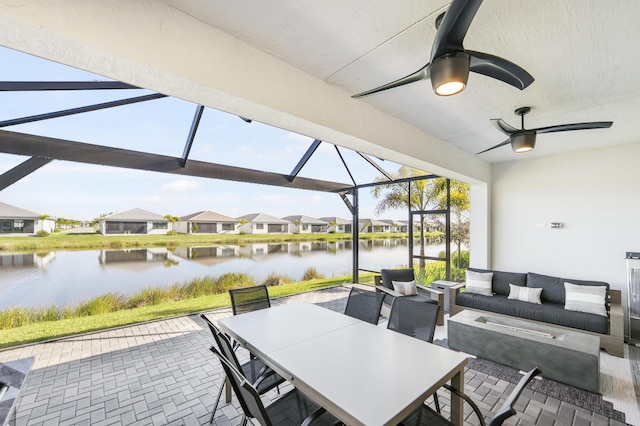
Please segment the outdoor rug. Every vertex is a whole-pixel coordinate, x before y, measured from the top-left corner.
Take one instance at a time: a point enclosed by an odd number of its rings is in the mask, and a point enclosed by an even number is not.
[[[603,400],[602,395],[577,388],[545,378],[538,380],[534,380],[529,384],[528,389],[567,403],[593,412],[624,423],[625,421],[625,414],[614,409],[613,404],[607,401]],[[517,369],[483,359],[474,357],[469,357],[468,368],[512,383],[518,383],[522,376]],[[441,340],[434,340],[434,344],[446,347],[448,347],[446,338]],[[640,348],[636,348],[638,357],[640,358]]]

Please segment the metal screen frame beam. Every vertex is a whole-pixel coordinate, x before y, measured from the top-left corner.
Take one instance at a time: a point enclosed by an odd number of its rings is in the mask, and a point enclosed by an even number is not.
[[[339,192],[351,190],[351,186],[347,184],[306,178],[298,178],[292,181],[288,175],[192,160],[183,168],[182,163],[182,158],[102,146],[40,136],[0,130],[0,152],[9,154],[48,158],[81,163],[101,165],[181,175],[259,184],[327,192]]]
[[[9,82],[5,81],[0,81],[0,91],[35,91],[74,90],[117,90],[140,89],[142,88],[135,86],[118,81],[55,81],[45,82],[13,81]]]
[[[167,95],[157,93],[153,94],[113,101],[64,110],[15,119],[7,120],[0,122],[0,127],[4,127],[51,119],[88,112],[110,108],[137,103],[167,97]]]
[[[315,139],[293,170],[290,175],[293,181],[307,162],[311,157],[318,147],[322,141],[318,139]]]
[[[6,188],[52,161],[54,159],[37,157],[32,157],[4,173],[0,177],[0,192]]]
[[[188,157],[194,140],[196,135],[199,124],[205,108],[203,105],[198,105],[194,116],[185,147],[183,151],[182,162],[182,166],[185,167],[188,160]]]

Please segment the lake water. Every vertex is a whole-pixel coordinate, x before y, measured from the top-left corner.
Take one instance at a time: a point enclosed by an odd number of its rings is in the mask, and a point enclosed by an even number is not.
[[[111,292],[123,294],[131,294],[142,288],[168,285],[185,282],[196,277],[217,276],[230,272],[242,272],[250,275],[259,283],[272,273],[277,273],[297,281],[301,279],[306,269],[312,267],[326,277],[352,275],[352,253],[350,241],[329,243],[313,241],[292,243],[235,245],[219,245],[202,247],[154,248],[122,250],[59,251],[34,253],[12,253],[0,254],[0,310],[11,306],[36,307],[53,305],[70,306],[99,295]],[[407,240],[390,239],[360,241],[360,269],[376,270],[406,265],[408,261]],[[436,256],[442,246],[429,246],[427,254]]]

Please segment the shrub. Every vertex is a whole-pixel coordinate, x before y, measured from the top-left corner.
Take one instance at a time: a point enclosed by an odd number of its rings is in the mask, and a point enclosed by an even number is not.
[[[255,286],[256,284],[255,280],[247,274],[243,273],[226,273],[219,277],[216,282],[216,292],[221,293],[226,292],[229,288],[244,287],[248,287]]]
[[[177,231],[173,230],[168,230],[170,231],[167,231],[166,235],[177,235]]]
[[[146,306],[150,306],[158,304],[164,301],[166,297],[166,292],[159,288],[144,288],[139,292],[129,297],[126,303],[126,308],[128,309],[141,307]]]
[[[46,230],[41,230],[36,233],[36,237],[46,237],[50,235]]]
[[[469,267],[469,261],[470,255],[468,250],[464,251],[461,251],[459,256],[457,251],[452,253],[451,260],[451,265],[452,269],[455,268],[465,269]],[[439,254],[440,257],[444,257],[446,252],[442,251]]]
[[[109,293],[95,297],[86,302],[80,303],[75,309],[75,316],[86,316],[97,315],[112,312],[125,307],[123,296],[110,293]]]
[[[290,278],[274,272],[273,272],[261,283],[268,286],[275,286],[285,284],[291,282]]]
[[[325,277],[321,274],[317,272],[316,268],[312,267],[308,267],[305,271],[302,278],[302,281],[307,281],[315,279],[320,279]]]

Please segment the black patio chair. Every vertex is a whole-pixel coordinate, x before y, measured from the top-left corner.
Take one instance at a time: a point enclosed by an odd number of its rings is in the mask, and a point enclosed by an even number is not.
[[[384,295],[378,292],[361,289],[353,286],[350,291],[344,313],[345,314],[358,319],[377,325],[379,318],[382,305],[384,299]]]
[[[220,352],[241,372],[248,381],[254,385],[259,395],[261,395],[277,387],[286,380],[277,374],[267,366],[259,358],[252,358],[244,364],[240,364],[235,353],[236,347],[234,347],[225,334],[202,313],[201,317],[208,325]],[[212,423],[223,391],[223,386],[220,387],[209,422]]]
[[[396,297],[392,303],[388,321],[387,328],[394,331],[432,343],[439,313],[440,307],[435,300],[420,302],[402,297]]]
[[[432,344],[440,308],[436,300],[418,301],[408,299],[404,297],[395,297],[392,303],[387,325],[388,329],[422,340]],[[440,412],[440,407],[437,393],[432,394],[437,412]]]
[[[527,385],[536,375],[540,374],[540,370],[536,367],[524,375],[503,404],[500,409],[489,421],[488,426],[501,426],[504,421],[517,413],[514,407],[517,400],[520,396]],[[409,426],[446,425],[453,425],[453,423],[434,410],[423,403],[399,424]],[[479,420],[480,426],[487,426],[486,422],[478,407],[469,396],[456,390],[445,384],[444,387],[461,397],[473,409]]]
[[[236,315],[271,307],[267,286],[265,285],[259,285],[257,286],[247,287],[243,288],[229,289],[229,294],[230,296],[233,315]]]
[[[245,416],[241,424],[246,425],[249,418],[257,420],[262,426],[283,425],[336,425],[340,423],[337,419],[301,392],[295,388],[283,395],[272,403],[265,407],[255,386],[251,384],[225,356],[212,345],[210,349],[219,360],[226,374],[239,401]]]
[[[381,269],[380,274],[374,277],[376,290],[385,294],[385,304],[391,304],[394,298],[401,295],[393,289],[393,281],[399,281],[404,282],[415,281],[415,276],[414,269],[410,268],[404,269]],[[444,326],[444,316],[445,304],[444,292],[416,283],[416,295],[402,296],[411,300],[425,302],[436,301],[440,307],[440,311],[437,325]]]

